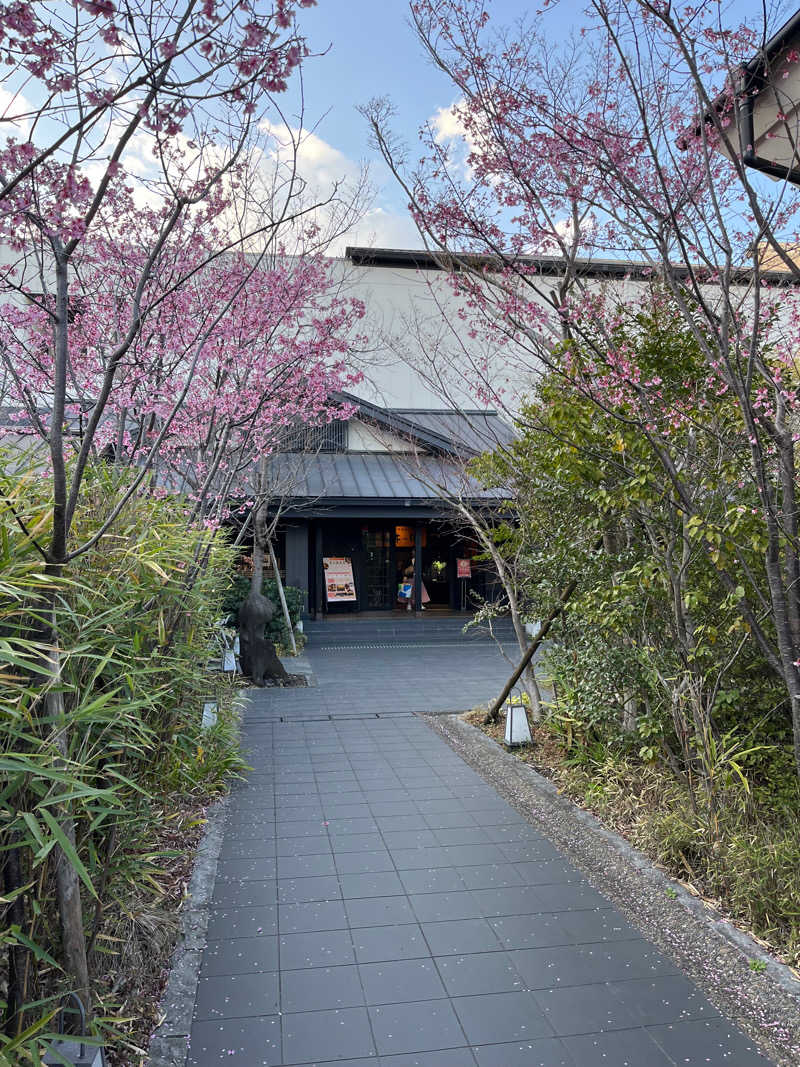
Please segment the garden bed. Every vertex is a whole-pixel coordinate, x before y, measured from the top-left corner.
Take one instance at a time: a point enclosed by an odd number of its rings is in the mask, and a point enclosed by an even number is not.
[[[169,966],[180,925],[180,913],[187,900],[187,889],[202,836],[208,798],[198,796],[166,797],[162,823],[155,818],[150,844],[154,852],[162,855],[157,883],[138,887],[137,898],[122,904],[112,903],[107,910],[104,925],[104,939],[111,948],[111,937],[119,937],[118,949],[107,956],[106,971],[97,974],[96,1010],[115,1019],[113,1026],[119,1040],[106,1047],[108,1067],[144,1067],[151,1034],[160,1021],[160,1004],[169,974]]]

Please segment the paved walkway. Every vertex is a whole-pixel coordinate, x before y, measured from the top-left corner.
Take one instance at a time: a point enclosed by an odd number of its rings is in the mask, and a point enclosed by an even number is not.
[[[494,695],[508,668],[490,644],[444,644],[431,648],[333,648],[319,641],[308,653],[319,682],[317,688],[255,692],[245,718],[244,739],[254,770],[233,794],[217,875],[187,1063],[201,1067],[217,1064],[438,1067],[675,1067],[679,1064],[745,1067],[768,1064],[651,943],[643,938],[564,858],[411,711],[458,709]]]

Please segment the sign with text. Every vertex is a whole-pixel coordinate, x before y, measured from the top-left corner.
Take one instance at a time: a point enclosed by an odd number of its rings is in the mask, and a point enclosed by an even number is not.
[[[352,602],[357,600],[351,559],[344,557],[323,557],[323,565],[327,602]]]
[[[413,526],[401,525],[395,526],[395,546],[398,548],[415,548],[415,529]],[[423,527],[421,533],[421,542],[423,547],[427,547],[427,529]]]
[[[472,575],[471,572],[471,560],[467,558],[459,558],[457,561],[457,577],[460,579],[470,579]]]

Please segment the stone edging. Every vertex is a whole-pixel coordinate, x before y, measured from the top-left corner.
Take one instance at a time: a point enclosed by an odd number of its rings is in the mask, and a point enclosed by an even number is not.
[[[188,889],[188,899],[182,913],[180,931],[170,964],[170,974],[161,1004],[165,1019],[151,1036],[147,1067],[184,1067],[188,1054],[191,1025],[203,951],[206,945],[210,903],[216,878],[217,864],[222,845],[229,801],[228,796],[208,808],[206,824],[198,850]]]
[[[640,930],[678,963],[726,1016],[735,1021],[782,1067],[795,1067],[800,1061],[800,983],[789,968],[770,956],[753,938],[739,930],[665,873],[624,838],[603,825],[599,819],[561,794],[554,783],[501,747],[497,742],[456,715],[420,716],[519,812],[551,839]],[[766,965],[759,975],[748,969],[752,959]]]

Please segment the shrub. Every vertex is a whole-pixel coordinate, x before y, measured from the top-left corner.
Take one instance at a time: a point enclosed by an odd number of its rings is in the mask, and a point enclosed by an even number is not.
[[[19,999],[7,1009],[6,1034],[0,1037],[0,1060],[35,1064],[65,986],[59,967],[59,931],[54,889],[54,847],[60,845],[81,877],[84,918],[97,997],[103,1006],[95,1021],[114,1040],[113,1014],[122,1012],[124,993],[108,993],[133,945],[118,939],[122,927],[141,945],[170,939],[173,923],[163,904],[171,892],[162,868],[173,853],[161,841],[175,807],[192,808],[223,787],[226,775],[240,766],[230,682],[204,674],[211,637],[233,563],[232,551],[203,528],[188,526],[179,501],[133,496],[92,553],[79,557],[64,575],[52,576],[17,520],[46,537],[39,518],[47,481],[15,472],[0,514],[0,653],[2,657],[0,705],[0,849],[5,860],[0,917],[0,990]],[[55,595],[55,620],[60,639],[60,691],[65,705],[62,722],[47,717],[42,697],[55,680],[44,676],[36,627],[43,591]],[[84,539],[95,527],[99,499],[114,501],[124,490],[127,476],[101,465],[88,473],[74,529]],[[213,730],[201,729],[202,701],[211,697],[219,699],[223,713]],[[76,832],[73,844],[63,836],[62,814],[67,813]]]
[[[547,761],[543,767],[569,796],[592,810],[675,877],[691,882],[701,894],[719,902],[736,920],[779,949],[794,966],[800,959],[800,842],[796,830],[800,807],[792,761],[788,759],[778,775],[778,763],[772,764],[771,786],[783,797],[781,806],[770,805],[764,788],[754,803],[742,803],[747,796],[743,786],[729,788],[719,794],[713,820],[701,804],[695,811],[687,787],[665,767],[656,763],[641,763],[634,754],[608,751],[605,758],[577,763],[563,747],[540,743],[534,750],[534,762]],[[538,729],[541,740],[552,739],[553,733],[545,724]]]
[[[289,651],[290,641],[280,602],[277,581],[273,578],[265,578],[262,585],[262,593],[273,605],[275,609],[272,620],[265,627],[265,636],[282,650]],[[250,580],[246,575],[235,574],[230,590],[224,601],[224,612],[236,619],[239,607],[249,594]],[[303,590],[290,586],[284,586],[284,593],[292,625],[295,629],[302,616],[305,594]]]

